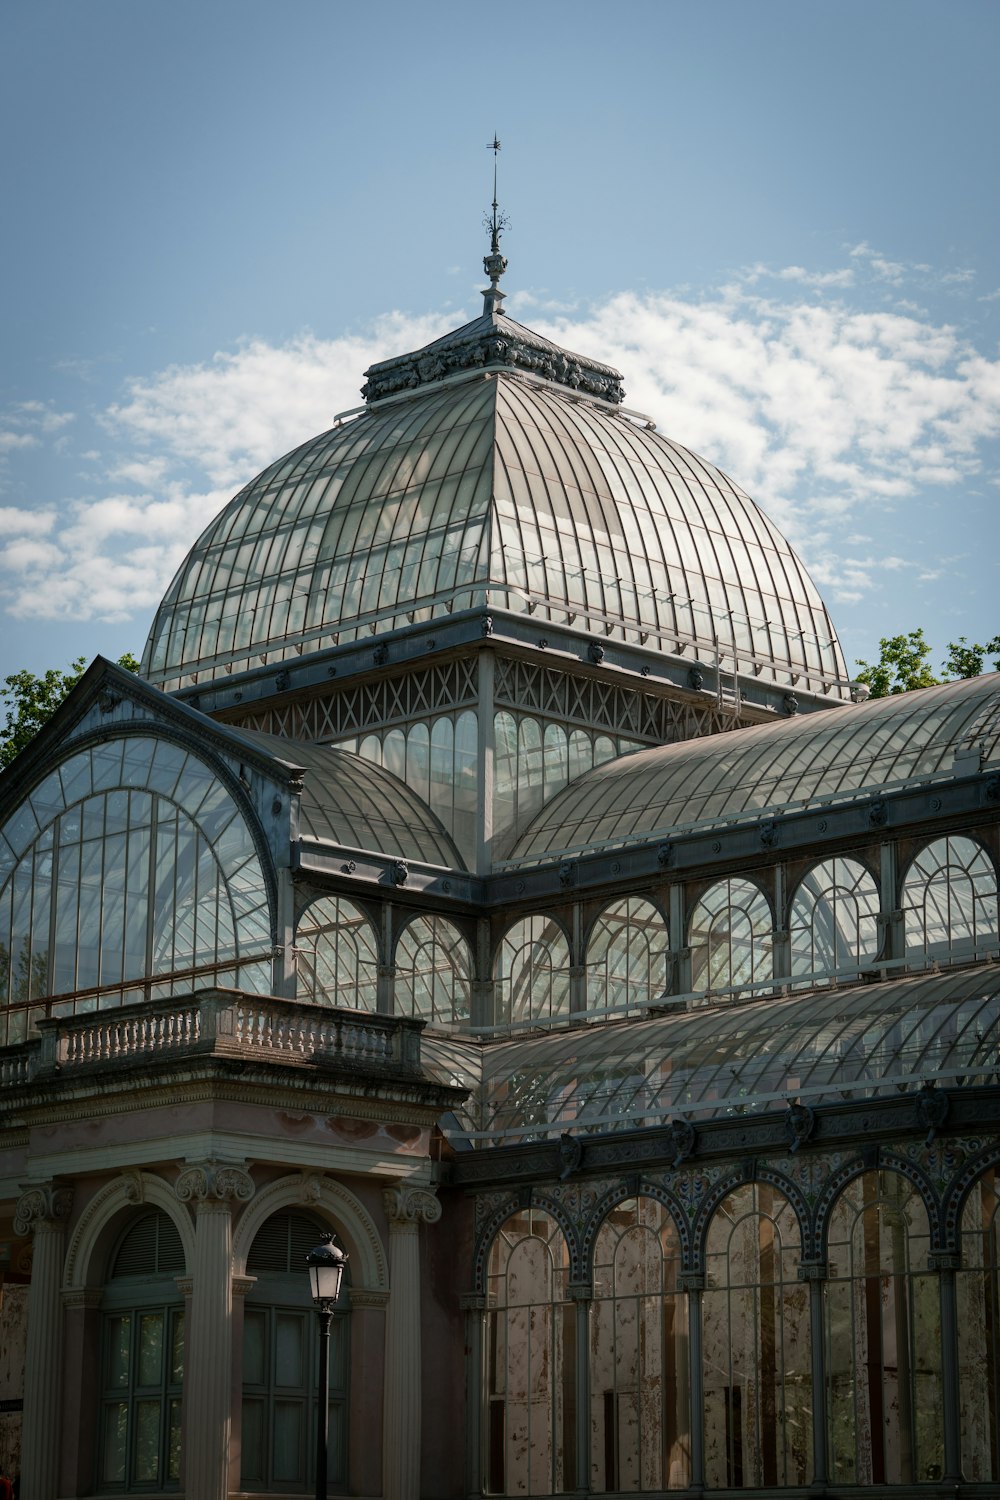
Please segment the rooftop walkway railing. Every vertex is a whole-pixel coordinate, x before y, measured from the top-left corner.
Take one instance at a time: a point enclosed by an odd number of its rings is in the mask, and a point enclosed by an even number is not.
[[[37,1039],[0,1051],[0,1087],[18,1085],[76,1070],[191,1055],[304,1065],[314,1063],[411,1076],[420,1071],[420,1037],[424,1022],[410,1018],[331,1010],[238,991],[207,990],[185,997],[36,1022]]]

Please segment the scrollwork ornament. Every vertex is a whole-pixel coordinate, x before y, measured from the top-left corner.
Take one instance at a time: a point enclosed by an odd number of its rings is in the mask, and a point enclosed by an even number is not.
[[[206,1162],[190,1165],[180,1173],[175,1185],[175,1192],[178,1200],[185,1203],[234,1202],[246,1203],[254,1197],[255,1187],[252,1178],[244,1166],[234,1163]]]
[[[413,1188],[402,1184],[383,1191],[383,1205],[391,1227],[400,1227],[423,1222],[429,1224],[437,1222],[441,1218],[442,1206],[433,1190]]]
[[[15,1205],[14,1230],[17,1236],[24,1237],[34,1232],[40,1224],[63,1224],[68,1218],[71,1210],[73,1198],[72,1190],[48,1183],[31,1185],[25,1189]]]

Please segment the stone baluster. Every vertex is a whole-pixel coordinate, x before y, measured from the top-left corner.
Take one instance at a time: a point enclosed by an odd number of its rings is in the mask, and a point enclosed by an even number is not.
[[[383,1450],[383,1500],[418,1500],[420,1492],[421,1408],[420,1275],[418,1228],[420,1222],[435,1223],[441,1216],[441,1206],[434,1192],[401,1184],[382,1193],[390,1231],[390,1294],[386,1326]]]
[[[195,1204],[196,1231],[191,1280],[191,1316],[186,1322],[184,1397],[185,1411],[184,1490],[188,1500],[226,1500],[229,1490],[229,1464],[233,1322],[232,1256],[232,1204],[249,1202],[256,1189],[244,1165],[210,1161],[187,1166],[180,1174],[174,1188],[180,1202]]]
[[[72,1191],[46,1183],[27,1186],[16,1204],[14,1228],[17,1236],[33,1235],[34,1244],[28,1304],[22,1437],[21,1492],[27,1500],[55,1500],[58,1484],[59,1444],[52,1439],[61,1431],[62,1345],[62,1310],[61,1295],[65,1226],[72,1204]]]

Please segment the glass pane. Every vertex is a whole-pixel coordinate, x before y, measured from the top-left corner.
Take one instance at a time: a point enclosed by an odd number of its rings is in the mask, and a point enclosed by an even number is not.
[[[275,1347],[275,1384],[280,1387],[302,1387],[304,1383],[303,1347],[304,1343],[304,1318],[300,1315],[279,1313],[275,1317],[276,1328]]]
[[[106,1319],[107,1355],[107,1384],[112,1387],[127,1387],[129,1378],[129,1367],[131,1324],[130,1315],[123,1315]]]
[[[181,1416],[182,1404],[180,1398],[172,1398],[169,1403],[168,1414],[168,1438],[167,1477],[171,1480],[179,1480],[181,1476]]]
[[[179,1384],[183,1378],[184,1350],[184,1316],[183,1312],[174,1313],[171,1355],[170,1384]]]
[[[276,1401],[274,1408],[274,1422],[272,1478],[274,1482],[286,1481],[301,1482],[304,1478],[304,1406],[302,1402]]]
[[[126,1443],[128,1410],[126,1403],[122,1402],[106,1406],[104,1410],[101,1475],[104,1482],[122,1484],[125,1478]]]
[[[140,1387],[159,1386],[162,1378],[163,1342],[163,1313],[153,1313],[141,1315],[139,1322],[139,1354],[137,1383]]]
[[[145,1400],[137,1403],[135,1408],[134,1467],[134,1476],[136,1483],[157,1481],[159,1462],[160,1406],[159,1400]]]
[[[242,1409],[241,1480],[243,1484],[262,1481],[264,1477],[264,1441],[265,1405],[263,1401],[244,1399]]]
[[[243,1375],[244,1383],[250,1385],[264,1385],[266,1380],[265,1369],[265,1329],[266,1315],[262,1312],[247,1310],[244,1320],[243,1351]]]

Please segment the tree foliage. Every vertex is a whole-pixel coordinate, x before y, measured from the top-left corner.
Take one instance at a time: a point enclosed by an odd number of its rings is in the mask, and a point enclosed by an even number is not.
[[[984,670],[987,657],[1000,658],[1000,633],[983,645],[976,643],[969,644],[965,635],[948,645],[947,655],[941,667],[942,677],[935,676],[928,662],[933,649],[926,640],[922,629],[918,628],[906,634],[879,639],[880,653],[877,663],[869,663],[858,659],[857,681],[868,684],[872,698],[898,694],[950,680],[979,676]],[[1000,659],[994,659],[993,667],[1000,670]]]
[[[65,670],[50,668],[41,677],[25,669],[7,676],[0,687],[0,702],[6,709],[6,721],[0,732],[0,768],[8,765],[52,715],[83,675],[87,664],[86,657],[79,657]],[[120,667],[136,673],[141,665],[131,653],[127,652],[117,661]]]

